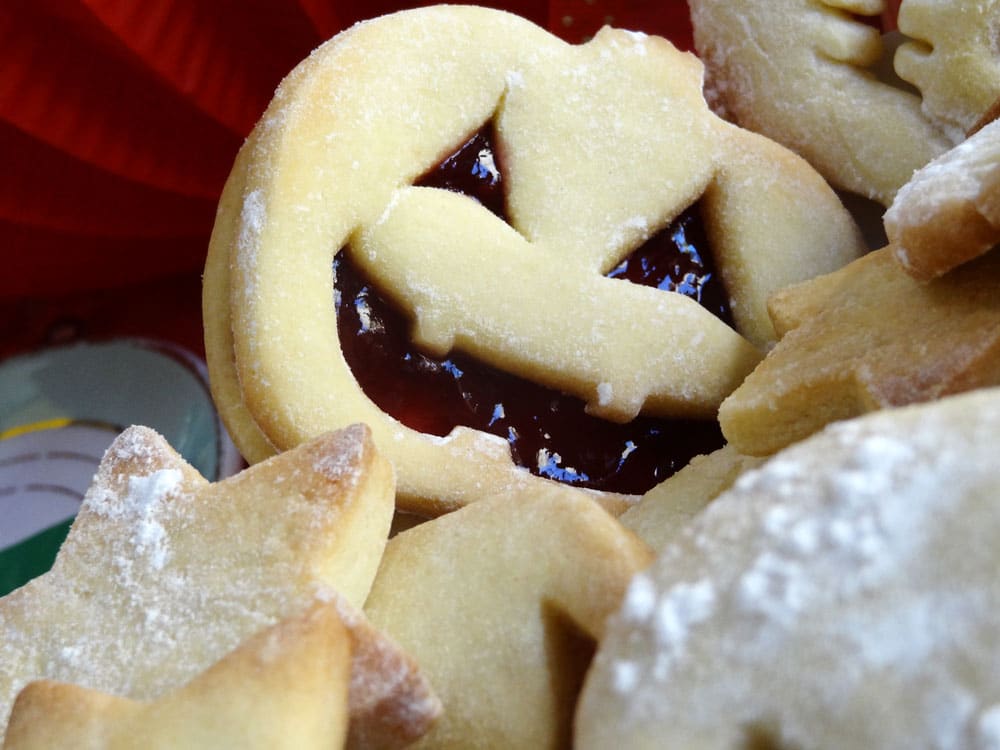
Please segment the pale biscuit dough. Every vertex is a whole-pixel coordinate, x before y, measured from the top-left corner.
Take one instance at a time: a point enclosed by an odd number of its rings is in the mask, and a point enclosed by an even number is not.
[[[654,551],[660,551],[681,532],[685,525],[719,495],[730,487],[742,473],[760,464],[764,459],[739,454],[732,446],[728,445],[710,454],[696,457],[685,467],[643,495],[637,503],[619,516],[620,522],[639,536]]]
[[[15,701],[3,746],[4,750],[50,750],[70,747],[83,750],[156,750],[240,748],[266,750],[332,750],[345,747],[348,721],[347,708],[351,666],[350,637],[333,604],[319,604],[302,614],[282,621],[247,640],[187,684],[151,702],[140,702],[65,683],[39,681],[28,684]]]
[[[950,133],[952,140],[958,142],[1000,95],[1000,0],[904,0],[900,5],[898,23],[900,30],[913,40],[898,47],[893,64],[901,77],[919,88],[922,99],[922,110],[928,117]]]
[[[899,192],[884,218],[887,235],[894,246],[894,256],[908,273],[920,280],[931,279],[993,248],[1000,240],[1000,121],[993,121],[980,129],[965,141],[921,169]]]
[[[487,498],[399,534],[389,542],[365,610],[374,625],[384,630],[416,658],[443,701],[444,711],[436,726],[414,746],[420,748],[540,748],[569,746],[570,722],[580,683],[595,642],[603,636],[606,617],[617,608],[629,579],[653,560],[649,548],[594,502],[557,484],[545,491]]]
[[[1000,384],[1000,253],[988,253],[928,283],[919,282],[904,272],[893,258],[891,246],[872,253],[831,274],[783,290],[771,300],[772,317],[782,338],[755,370],[720,406],[719,418],[725,438],[741,453],[765,456],[811,434],[828,423],[878,409],[926,401],[975,388]]]
[[[863,250],[857,229],[831,191],[799,158],[711,116],[700,94],[701,65],[663,40],[607,29],[586,45],[572,47],[516,16],[482,8],[454,6],[403,12],[357,26],[317,50],[283,85],[240,156],[222,201],[206,267],[206,341],[214,392],[237,443],[251,461],[348,422],[365,421],[397,470],[400,508],[430,515],[453,509],[481,496],[546,483],[513,466],[504,440],[462,427],[443,439],[413,431],[380,411],[361,391],[338,346],[330,264],[341,246],[414,318],[414,338],[439,353],[454,345],[498,366],[583,397],[592,412],[621,421],[644,413],[710,416],[774,338],[764,302],[776,288],[841,266]],[[604,273],[704,194],[705,219],[743,338],[688,298],[603,278]],[[497,131],[507,187],[509,227],[470,200],[439,190],[410,187],[414,180],[492,118]]]
[[[359,736],[373,732],[391,736],[409,727],[407,742],[427,729],[440,707],[414,665],[395,646],[371,628],[357,610],[365,599],[381,557],[393,510],[392,468],[374,449],[367,429],[359,426],[321,437],[223,481],[209,484],[154,431],[136,426],[123,433],[109,449],[51,571],[0,599],[0,726],[5,726],[14,697],[26,683],[43,678],[72,683],[136,700],[152,700],[186,683],[252,634],[311,605],[317,597],[337,604],[352,636],[352,726],[360,721]]]
[[[932,748],[962,750],[995,748],[1000,737],[1000,633],[997,629],[1000,516],[996,439],[1000,431],[1000,390],[994,389],[840,423],[749,472],[694,520],[648,571],[635,578],[597,653],[577,709],[575,747],[583,750],[662,748]]]
[[[760,132],[801,154],[835,185],[888,205],[899,187],[918,169],[954,143],[922,114],[920,97],[878,79],[867,69],[885,53],[877,30],[848,15],[853,12],[874,17],[886,9],[883,0],[690,0],[695,45],[707,68],[706,92],[715,107],[744,127]]]

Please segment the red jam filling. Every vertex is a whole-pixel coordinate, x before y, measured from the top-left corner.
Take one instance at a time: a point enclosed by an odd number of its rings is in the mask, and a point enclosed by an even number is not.
[[[695,456],[720,448],[724,443],[717,421],[640,417],[626,424],[613,424],[586,414],[583,401],[503,372],[456,352],[443,360],[425,355],[408,341],[408,319],[383,298],[351,262],[347,253],[339,252],[334,261],[338,330],[344,357],[365,393],[385,412],[413,429],[442,437],[456,426],[462,425],[498,435],[508,441],[514,462],[535,474],[583,487],[639,495],[679,470]],[[725,321],[731,323],[727,295],[712,266],[697,208],[690,208],[607,275],[691,296]],[[415,184],[455,190],[470,196],[505,220],[501,171],[493,143],[492,126],[488,125]]]

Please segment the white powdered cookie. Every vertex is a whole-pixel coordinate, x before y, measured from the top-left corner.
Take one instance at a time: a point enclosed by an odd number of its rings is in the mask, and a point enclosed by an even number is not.
[[[397,470],[400,507],[427,515],[453,509],[485,495],[544,483],[513,464],[504,439],[461,426],[444,437],[419,432],[386,413],[367,396],[348,365],[338,337],[331,260],[342,248],[411,322],[411,339],[431,355],[459,351],[506,372],[581,399],[590,413],[618,422],[643,415],[713,417],[720,402],[752,368],[774,336],[765,301],[776,288],[841,266],[863,250],[856,228],[828,186],[797,156],[712,116],[701,95],[701,64],[659,38],[606,29],[585,45],[571,46],[518,17],[482,7],[442,6],[394,14],[356,26],[320,48],[286,80],[237,161],[223,197],[205,271],[206,344],[215,397],[237,443],[252,461],[344,424],[364,421]],[[604,276],[635,249],[699,200],[738,333],[689,298]],[[494,127],[503,173],[507,223],[467,196],[413,183],[488,123]]]
[[[661,556],[650,571],[636,577],[595,658],[576,717],[576,748],[810,748],[817,750],[852,748],[994,748],[1000,736],[1000,633],[997,629],[1000,514],[996,442],[1000,429],[1000,390],[993,389],[841,423],[791,448],[739,479],[734,488],[713,502]]]
[[[336,603],[352,637],[352,726],[359,721],[358,735],[398,736],[403,729],[408,742],[426,730],[440,709],[416,668],[392,643],[374,631],[357,610],[367,595],[381,557],[393,512],[392,468],[376,451],[365,427],[357,426],[319,438],[220,482],[208,483],[154,431],[136,426],[124,432],[109,449],[51,571],[0,599],[0,726],[5,725],[13,699],[26,683],[41,679],[72,683],[133,700],[153,700],[187,683],[251,635],[310,606],[318,598]]]

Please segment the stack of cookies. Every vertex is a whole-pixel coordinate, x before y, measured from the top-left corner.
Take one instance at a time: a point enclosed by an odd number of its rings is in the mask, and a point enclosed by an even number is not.
[[[336,35],[289,74],[237,158],[220,204],[204,274],[204,330],[214,400],[250,468],[212,485],[151,430],[133,426],[110,447],[53,570],[0,600],[0,718],[5,747],[643,748],[662,747],[1000,747],[1000,640],[993,625],[1000,507],[993,447],[1000,424],[1000,128],[987,113],[1000,91],[1000,3],[902,1],[896,33],[880,33],[884,2],[691,0],[697,56],[656,37],[606,27],[585,44],[571,46],[513,14],[472,6],[435,6],[376,18]]]

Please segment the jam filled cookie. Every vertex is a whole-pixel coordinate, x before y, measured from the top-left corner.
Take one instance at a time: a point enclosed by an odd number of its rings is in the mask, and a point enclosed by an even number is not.
[[[1000,516],[996,438],[1000,431],[1000,390],[992,389],[840,423],[747,473],[691,523],[648,572],[639,574],[632,582],[589,671],[576,716],[576,748],[812,748],[994,748],[1000,736],[1000,633],[997,629]]]
[[[774,337],[764,301],[777,288],[840,267],[862,251],[857,229],[832,192],[801,158],[711,115],[701,94],[701,63],[659,38],[606,29],[585,45],[572,46],[511,14],[477,7],[441,6],[393,14],[354,27],[320,48],[289,76],[239,156],[220,206],[205,275],[206,345],[215,398],[238,444],[252,461],[342,425],[364,421],[397,470],[399,506],[426,515],[457,508],[478,497],[560,478],[614,498],[640,494],[692,457],[722,444],[713,421],[719,403],[751,370]],[[685,269],[652,282],[635,253],[666,237],[670,252],[659,266]],[[648,435],[671,436],[684,457],[631,478],[625,468],[651,455],[668,455],[666,443],[645,444]],[[599,451],[569,446],[605,429],[618,436]],[[702,227],[713,253],[687,240],[690,222]],[[459,395],[422,388],[430,372]],[[465,389],[483,367],[493,372],[484,389]],[[503,379],[517,383],[505,399],[491,389]],[[476,416],[449,416],[455,403]],[[569,435],[564,444],[551,437],[558,428]],[[521,442],[533,430],[538,442]]]
[[[876,78],[868,69],[885,54],[879,32],[869,22],[886,9],[883,0],[690,0],[695,45],[707,68],[707,94],[715,107],[744,127],[765,134],[801,154],[836,186],[889,205],[896,191],[918,169],[954,143],[922,114],[920,97]]]
[[[546,491],[488,498],[408,530],[390,540],[365,610],[374,625],[385,631],[419,662],[443,702],[443,716],[417,747],[450,748],[540,748],[569,746],[571,716],[581,681],[596,642],[603,636],[606,617],[618,607],[629,579],[653,560],[647,547],[593,501],[569,489],[553,486]]]
[[[365,428],[356,427],[323,436],[220,482],[208,483],[155,432],[136,426],[124,432],[110,447],[51,571],[0,599],[0,724],[4,726],[16,694],[30,681],[44,679],[71,683],[136,700],[153,700],[187,683],[254,633],[311,606],[317,598],[336,603],[352,637],[352,670],[351,723],[376,723],[374,729],[359,728],[359,736],[371,731],[392,735],[409,726],[408,742],[427,729],[439,708],[422,677],[414,679],[415,667],[392,643],[372,629],[357,610],[366,597],[384,548],[393,510],[392,469],[376,451]]]
[[[994,247],[1000,240],[1000,121],[993,121],[980,129],[965,141],[924,167],[901,189],[884,217],[886,232],[894,247],[895,257],[909,274],[922,281],[934,278]]]

